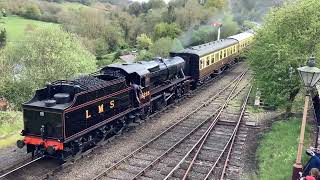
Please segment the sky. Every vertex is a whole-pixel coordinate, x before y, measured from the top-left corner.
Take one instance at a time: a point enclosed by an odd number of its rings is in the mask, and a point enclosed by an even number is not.
[[[134,1],[143,2],[147,2],[149,0],[132,0]],[[164,0],[165,2],[169,2],[171,0]]]

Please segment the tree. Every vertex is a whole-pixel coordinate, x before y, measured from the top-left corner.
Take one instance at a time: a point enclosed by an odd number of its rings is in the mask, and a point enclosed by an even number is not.
[[[170,24],[175,22],[176,18],[176,15],[175,8],[172,3],[169,3],[168,8],[167,6],[167,11],[164,12],[163,15],[162,15],[165,21],[166,22]]]
[[[5,86],[1,85],[0,96],[4,97],[17,107],[20,107],[22,103],[29,99],[34,94],[34,90],[44,86],[46,82],[49,82],[60,79],[69,79],[81,73],[86,73],[93,72],[96,68],[96,64],[95,57],[83,47],[77,37],[58,28],[57,29],[51,28],[37,29],[24,38],[22,43],[15,43],[7,46],[0,55],[1,66],[2,65],[9,69],[0,72],[1,78],[4,72],[6,77],[7,78],[1,79],[0,84],[4,82]]]
[[[150,49],[148,48],[152,45],[152,41],[151,38],[150,38],[145,34],[141,34],[141,35],[137,37],[137,47],[140,49]]]
[[[0,49],[4,47],[6,45],[7,37],[6,29],[4,29],[0,31]]]
[[[175,11],[176,15],[176,22],[183,30],[187,30],[191,27],[195,25],[199,25],[202,21],[207,21],[211,16],[212,18],[212,10],[209,8],[204,8],[204,7],[200,5],[198,0],[188,0],[186,3],[184,8],[180,8]]]
[[[205,4],[206,7],[213,7],[219,9],[221,9],[225,7],[227,3],[225,0],[207,0]]]
[[[30,4],[26,6],[24,16],[28,18],[34,19],[38,19],[40,17],[41,13],[41,12],[37,4],[31,3],[33,4]]]
[[[148,5],[150,10],[151,9],[158,9],[162,8],[166,6],[165,2],[162,0],[149,0]]]
[[[151,52],[153,56],[163,57],[167,57],[169,56],[169,52],[173,49],[173,40],[169,37],[166,37],[162,38],[158,39],[160,40],[155,41],[153,45],[150,48],[150,52]]]
[[[130,4],[128,10],[129,14],[137,16],[142,12],[142,7],[140,3],[138,2],[134,2]]]
[[[320,23],[318,19],[320,12],[316,10],[320,8],[320,1],[316,0],[303,0],[285,4],[283,7],[275,9],[267,15],[266,20],[261,29],[257,30],[256,39],[248,55],[252,69],[255,74],[256,84],[263,95],[265,102],[278,108],[285,108],[288,115],[291,111],[293,102],[301,87],[300,79],[296,69],[300,66],[304,66],[307,58],[314,53],[319,60],[320,54],[320,37],[318,33],[320,29]]]
[[[178,26],[178,25],[174,23],[172,24],[164,23],[160,23],[156,25],[154,29],[154,35],[155,39],[157,39],[165,37],[175,38],[180,35],[182,31],[181,30]]]

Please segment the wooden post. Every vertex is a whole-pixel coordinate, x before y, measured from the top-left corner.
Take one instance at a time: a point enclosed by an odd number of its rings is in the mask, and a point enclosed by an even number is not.
[[[309,100],[309,95],[306,95],[305,97],[305,101],[303,115],[301,127],[300,133],[300,137],[299,142],[297,155],[295,164],[293,165],[292,180],[296,180],[299,179],[299,172],[302,172],[303,169],[301,161],[302,152],[303,148],[304,138],[305,128],[307,119],[307,115]]]

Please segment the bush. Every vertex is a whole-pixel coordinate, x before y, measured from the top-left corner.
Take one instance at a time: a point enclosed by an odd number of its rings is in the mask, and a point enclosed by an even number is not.
[[[141,34],[141,35],[137,37],[137,45],[139,49],[150,49],[148,48],[152,45],[152,41],[151,38],[150,38],[145,34]]]

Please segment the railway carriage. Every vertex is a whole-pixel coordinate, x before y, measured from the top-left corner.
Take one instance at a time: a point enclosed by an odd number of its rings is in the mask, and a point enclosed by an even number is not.
[[[253,31],[247,31],[227,38],[212,42],[196,46],[191,47],[177,52],[173,52],[169,55],[182,57],[186,62],[186,67],[185,71],[186,75],[192,76],[196,84],[203,83],[206,79],[215,74],[219,74],[226,68],[230,65],[237,61],[240,53],[252,43],[254,36]]]

